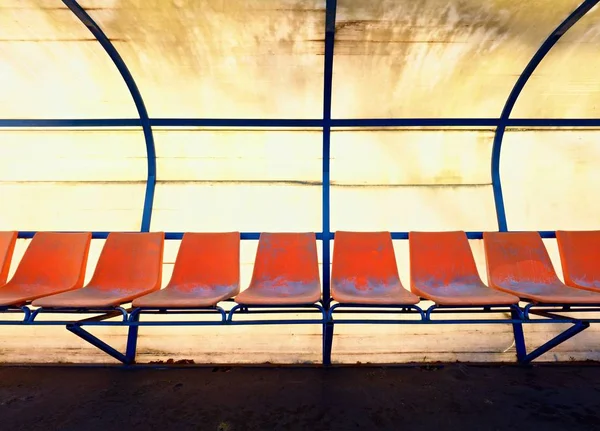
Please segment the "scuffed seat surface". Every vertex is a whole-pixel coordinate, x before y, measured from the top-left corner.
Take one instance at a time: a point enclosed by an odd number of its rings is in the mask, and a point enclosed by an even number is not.
[[[411,279],[411,291],[419,296],[433,301],[439,305],[457,306],[508,305],[518,303],[518,297],[490,289],[484,284],[480,278],[466,234],[462,231],[452,232],[409,232],[409,244]]]
[[[236,296],[235,300],[240,304],[257,305],[296,305],[311,304],[317,302],[321,296],[321,291],[316,244],[316,237],[314,233],[261,233],[251,283],[247,289]]]
[[[600,294],[568,287],[558,279],[547,251],[540,236],[537,232],[495,232],[491,233],[484,233],[484,242],[489,282],[491,287],[539,303],[564,304],[600,304]]]
[[[162,263],[164,235],[161,231],[156,233],[110,233],[103,248],[94,273],[88,285],[76,291],[46,297],[34,301],[33,305],[50,308],[103,308],[115,306],[128,302],[135,298],[159,289],[161,284]]]
[[[419,298],[404,288],[400,280],[391,236],[389,232],[336,232],[335,237],[332,269],[331,290],[333,299],[341,303],[373,305],[409,305],[419,303]]]
[[[221,301],[235,296],[240,291],[240,236],[238,232],[231,233],[185,233],[179,249],[171,279],[168,285],[163,289],[138,298],[133,303],[133,307],[162,308],[201,308],[214,306]]]

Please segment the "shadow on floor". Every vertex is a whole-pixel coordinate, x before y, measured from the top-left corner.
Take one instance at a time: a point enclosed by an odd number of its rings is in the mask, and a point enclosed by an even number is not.
[[[508,366],[471,366],[455,364],[441,367],[361,368],[191,368],[145,369],[58,367],[0,367],[0,422],[5,430],[43,430],[88,431],[114,429],[155,430],[202,430],[225,431],[250,430],[478,430],[540,429],[549,430],[600,430],[600,366],[538,366],[527,368]]]

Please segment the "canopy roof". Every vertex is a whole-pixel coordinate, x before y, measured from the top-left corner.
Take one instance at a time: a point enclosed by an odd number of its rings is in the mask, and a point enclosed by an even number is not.
[[[150,117],[179,118],[282,118],[319,119],[323,116],[326,2],[322,0],[245,0],[241,1],[143,0],[83,0],[78,3],[119,54],[138,87]],[[331,111],[333,118],[380,118],[409,117],[498,118],[510,93],[528,63],[551,34],[579,5],[579,0],[542,0],[533,2],[461,0],[338,0],[329,2],[330,12],[335,14]],[[0,97],[0,118],[133,118],[138,116],[125,82],[97,40],[69,8],[79,9],[75,1],[41,0],[1,0],[0,5],[0,77],[4,85]],[[596,118],[600,116],[600,56],[596,55],[600,38],[600,9],[587,10],[597,1],[586,1],[587,7],[570,21],[579,21],[544,57],[518,99],[511,116],[518,118]]]

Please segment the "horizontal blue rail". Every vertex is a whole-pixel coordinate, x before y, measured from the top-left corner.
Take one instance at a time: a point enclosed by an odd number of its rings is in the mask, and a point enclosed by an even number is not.
[[[243,240],[259,240],[260,236],[260,232],[241,232],[239,237]],[[184,234],[183,232],[165,232],[165,240],[181,240]],[[408,240],[409,236],[409,232],[391,232],[392,239],[397,240]],[[483,239],[483,231],[470,231],[465,233],[469,239]],[[20,231],[18,234],[18,238],[25,239],[31,239],[37,231]],[[92,233],[92,238],[97,239],[106,239],[110,232],[106,231],[96,231]],[[541,237],[548,239],[556,238],[556,235],[555,231],[538,231]],[[323,240],[328,238],[321,232],[316,232],[316,240]],[[334,239],[336,234],[332,232],[329,235],[329,239]],[[61,231],[64,232],[77,232],[75,231]]]
[[[437,127],[497,127],[500,123],[500,119],[490,118],[375,118],[371,119],[331,119],[331,127]],[[600,126],[600,118],[586,119],[545,118],[535,119],[512,119],[506,120],[505,124],[509,127],[596,127]]]
[[[180,127],[240,127],[263,128],[321,128],[325,122],[321,119],[263,119],[175,118],[153,118],[149,119],[151,127],[175,128]],[[500,119],[490,118],[374,118],[370,119],[329,119],[330,126],[334,128],[349,127],[361,128],[380,127],[496,127],[500,125]],[[141,119],[132,118],[108,118],[104,119],[0,119],[0,128],[83,128],[106,127],[142,127]],[[570,119],[566,118],[515,118],[504,121],[505,127],[600,127],[600,118],[591,118],[587,119],[577,118]]]

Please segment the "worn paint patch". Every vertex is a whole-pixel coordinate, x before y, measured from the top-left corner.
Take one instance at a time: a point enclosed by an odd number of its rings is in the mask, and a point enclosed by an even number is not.
[[[196,297],[194,296],[209,297],[226,293],[238,291],[240,287],[239,284],[225,285],[213,285],[190,282],[181,284],[174,285],[169,288],[176,292],[177,296]]]
[[[596,278],[591,278],[593,277],[586,274],[584,274],[581,278],[577,277],[573,278],[572,279],[574,285],[589,288],[600,289],[600,281]]]
[[[427,278],[421,278],[414,281],[421,287],[431,289],[439,290],[441,295],[445,292],[450,293],[458,293],[471,291],[482,286],[482,282],[478,275],[466,276],[458,276],[448,273],[444,278],[435,278],[431,277]]]
[[[374,294],[380,295],[403,288],[398,278],[389,278],[387,279],[375,278],[364,276],[356,276],[343,279],[336,279],[331,281],[335,286],[336,291],[368,296]]]
[[[314,282],[309,282],[289,280],[283,277],[277,277],[273,279],[267,279],[259,281],[255,284],[253,284],[252,288],[258,290],[268,292],[269,295],[282,296],[292,296],[314,291],[315,287],[319,285]]]

